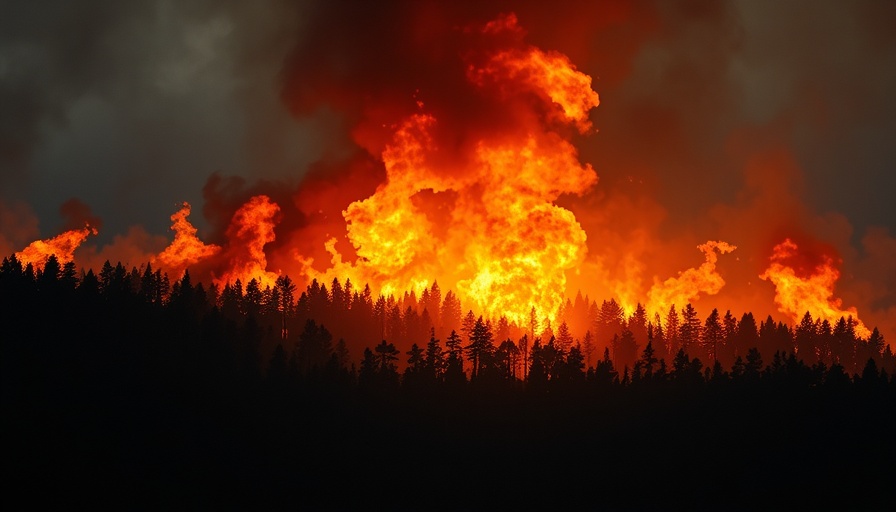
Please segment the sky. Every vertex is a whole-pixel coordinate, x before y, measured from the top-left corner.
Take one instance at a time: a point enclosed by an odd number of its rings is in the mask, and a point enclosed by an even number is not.
[[[169,218],[185,200],[194,206],[193,222],[210,241],[222,237],[224,220],[252,190],[279,190],[299,211],[308,182],[361,180],[356,196],[340,197],[342,204],[371,193],[382,173],[344,170],[361,162],[376,162],[376,152],[359,133],[387,120],[395,105],[418,98],[437,107],[450,104],[452,82],[440,73],[452,66],[457,28],[515,11],[531,45],[563,53],[592,80],[601,102],[590,116],[596,132],[573,139],[582,161],[592,164],[600,179],[592,194],[558,200],[575,213],[589,235],[589,250],[601,256],[605,271],[612,273],[632,254],[643,264],[643,279],[673,274],[702,241],[720,238],[749,249],[740,252],[760,271],[769,247],[786,235],[830,246],[844,264],[844,300],[860,304],[896,330],[896,214],[892,199],[896,183],[896,3],[876,1],[491,2],[209,1],[9,1],[0,20],[0,249],[9,252],[90,220],[100,231],[91,241],[95,253],[128,239],[150,253],[171,239]]]

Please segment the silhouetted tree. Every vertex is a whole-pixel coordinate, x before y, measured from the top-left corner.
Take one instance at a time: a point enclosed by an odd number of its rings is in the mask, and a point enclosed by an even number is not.
[[[810,364],[814,364],[819,360],[817,347],[816,344],[818,337],[815,324],[810,313],[807,310],[795,330],[795,343],[796,351],[800,358]]]
[[[460,331],[462,326],[462,313],[461,304],[459,300],[456,296],[453,291],[449,290],[445,296],[440,313],[440,319],[441,331],[436,333],[441,337],[445,336],[452,331]]]
[[[572,334],[571,334],[567,323],[564,321],[558,326],[557,337],[557,342],[561,350],[567,353],[572,346],[574,341]]]
[[[624,328],[621,336],[615,335],[612,341],[612,345],[614,357],[614,365],[617,367],[632,367],[638,356],[638,347],[633,334],[629,329]]]
[[[585,357],[586,367],[591,368],[592,366],[591,361],[592,355],[595,350],[594,339],[589,329],[585,333],[582,344],[582,351]]]
[[[718,349],[723,345],[724,339],[724,333],[719,314],[718,309],[714,308],[706,320],[703,329],[701,342],[704,348],[704,352],[714,364],[718,359]]]
[[[680,320],[674,304],[671,305],[666,317],[665,332],[667,343],[667,350],[669,354],[677,353],[681,347],[680,334]]]
[[[518,348],[511,339],[504,339],[496,350],[495,359],[503,373],[503,377],[508,380],[517,378],[516,371],[519,362],[519,356],[520,352]]]
[[[635,310],[629,318],[626,326],[632,333],[636,345],[640,346],[646,343],[647,339],[647,326],[648,322],[646,308],[639,302],[636,306]]]
[[[431,328],[429,341],[427,344],[424,363],[424,371],[430,381],[434,383],[440,381],[445,370],[447,363],[439,341],[435,335],[435,329]]]
[[[618,372],[616,371],[611,358],[609,348],[604,349],[603,357],[596,365],[593,372],[591,374],[591,380],[596,383],[598,387],[604,389],[608,388],[618,381]]]
[[[763,367],[763,361],[759,349],[755,348],[750,348],[747,354],[743,374],[745,378],[752,380],[758,380]]]
[[[682,321],[679,329],[680,347],[686,354],[693,354],[698,346],[701,336],[701,328],[702,326],[697,313],[692,304],[688,303],[682,311]]]
[[[299,337],[297,348],[299,367],[303,375],[307,375],[313,371],[321,371],[333,354],[332,340],[332,336],[328,330],[323,326],[318,326],[314,321],[309,319]]]
[[[475,379],[478,375],[484,359],[489,358],[493,355],[494,348],[491,330],[484,320],[481,315],[474,322],[469,334],[470,343],[465,347],[471,363],[471,378]]]
[[[653,372],[659,361],[655,356],[655,352],[652,345],[652,341],[648,340],[640,358],[635,364],[634,368],[636,377],[650,380],[653,376]]]
[[[408,355],[407,366],[405,369],[403,383],[408,386],[420,386],[424,373],[425,363],[424,350],[415,343],[413,343],[410,350],[406,354]]]

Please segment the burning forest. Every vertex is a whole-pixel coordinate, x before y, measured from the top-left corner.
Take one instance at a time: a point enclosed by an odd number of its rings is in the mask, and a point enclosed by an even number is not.
[[[590,329],[588,320],[566,318],[573,297],[584,294],[592,310],[609,299],[620,305],[625,322],[638,311],[655,327],[663,329],[669,311],[692,304],[735,314],[774,315],[795,326],[805,314],[833,325],[843,318],[855,323],[856,336],[867,340],[875,326],[888,338],[894,337],[892,308],[860,311],[837,296],[840,259],[834,248],[809,239],[809,248],[792,240],[807,235],[791,225],[802,213],[737,232],[735,220],[712,234],[723,239],[697,240],[688,252],[680,241],[664,241],[649,232],[651,220],[637,221],[641,207],[630,204],[621,212],[601,186],[594,164],[583,160],[576,145],[600,135],[591,118],[601,104],[593,77],[580,70],[567,54],[528,43],[526,28],[512,11],[477,24],[443,27],[449,50],[435,58],[405,50],[409,63],[440,69],[438,76],[419,76],[422,87],[409,91],[397,77],[373,85],[396,87],[379,98],[359,100],[353,86],[333,76],[333,82],[285,83],[282,97],[296,113],[322,101],[340,105],[356,117],[352,138],[370,156],[333,171],[311,172],[292,190],[284,184],[263,182],[252,185],[215,175],[206,183],[204,211],[215,229],[205,241],[191,222],[192,205],[185,203],[171,216],[173,240],[153,252],[159,238],[137,244],[126,238],[78,258],[78,247],[98,232],[88,224],[15,250],[16,259],[40,272],[49,255],[98,273],[104,261],[160,270],[175,282],[189,270],[192,279],[217,289],[256,281],[262,290],[275,288],[278,278],[287,276],[303,290],[341,283],[353,291],[408,305],[418,316],[426,309],[433,327],[444,333],[461,326],[432,322],[442,305],[407,299],[429,292],[434,284],[460,301],[462,312],[472,311],[493,323],[504,322],[535,337],[530,326],[575,323],[574,336],[580,342]],[[624,216],[642,223],[630,229],[607,233],[608,226]],[[367,340],[351,339],[356,358]],[[321,80],[327,80],[327,63],[314,63],[321,68]],[[734,277],[738,289],[727,291],[726,281]],[[757,164],[769,168],[783,164],[773,160]],[[664,260],[659,266],[649,260],[661,255]],[[720,207],[717,216],[733,216]]]
[[[0,120],[0,163],[10,170],[0,200],[0,306],[8,328],[4,360],[40,362],[40,387],[3,400],[6,406],[65,402],[67,377],[98,393],[98,405],[72,391],[72,404],[122,412],[125,424],[154,410],[148,453],[171,446],[165,418],[189,415],[197,429],[212,430],[202,410],[226,425],[220,438],[234,440],[242,428],[280,443],[282,432],[244,419],[280,415],[326,441],[291,446],[284,452],[344,474],[337,462],[389,436],[389,426],[406,419],[404,448],[442,436],[441,458],[494,443],[505,460],[519,461],[517,449],[496,433],[520,430],[518,442],[562,429],[587,438],[589,425],[625,441],[609,451],[616,460],[633,460],[623,448],[657,433],[676,396],[693,393],[701,419],[723,431],[736,422],[753,426],[748,441],[783,451],[772,430],[734,405],[736,400],[759,404],[809,433],[801,447],[824,443],[840,420],[819,411],[852,398],[885,411],[874,425],[891,425],[896,329],[896,244],[889,206],[845,197],[873,177],[845,178],[853,167],[874,167],[881,150],[870,128],[846,135],[836,126],[878,126],[863,98],[879,98],[868,77],[817,82],[828,61],[847,67],[830,47],[799,76],[784,61],[808,54],[800,44],[773,51],[755,39],[756,26],[775,29],[775,17],[738,2],[523,2],[502,4],[399,2],[273,2],[263,8],[198,2],[194,12],[160,2],[144,13],[125,8],[79,23],[41,21],[80,34],[83,69],[53,90],[27,79],[43,65],[46,84],[69,55],[48,42],[48,51],[22,34],[0,49],[0,96],[21,100],[6,118],[24,120],[13,130]],[[877,27],[881,6],[858,3],[847,8],[868,39],[837,51],[893,52],[892,30]],[[88,179],[92,142],[59,135],[93,130],[117,148],[104,159],[135,170],[124,180]],[[61,200],[62,227],[49,234],[38,228],[38,209],[23,199],[42,187]],[[700,510],[744,492],[711,475],[718,489],[691,503]],[[222,479],[246,460],[214,454],[214,442],[206,440],[195,460],[221,456]],[[6,362],[3,370],[13,387],[28,380],[27,365]],[[592,485],[576,472],[546,481],[556,494],[564,484]],[[138,70],[116,72],[145,48],[157,48]],[[82,349],[54,344],[77,331],[91,340]],[[802,30],[827,28],[833,21],[821,8]],[[599,444],[565,442],[560,445],[596,458]],[[872,483],[888,477],[875,457],[864,474]],[[487,463],[505,478],[504,492],[525,475]],[[788,408],[804,399],[813,419],[804,421]],[[485,418],[475,434],[451,436],[476,418]],[[658,485],[668,498],[685,482],[675,478]],[[377,464],[367,461],[359,469],[381,485]],[[670,420],[668,436],[688,437],[687,428]],[[770,501],[776,484],[767,478],[759,499]],[[735,441],[715,432],[700,447]],[[317,452],[344,439],[350,440],[337,454]],[[624,422],[630,412],[646,419],[637,429]],[[49,448],[23,475],[52,460]],[[413,477],[400,459],[389,474]],[[85,447],[104,434],[85,428]],[[389,393],[411,407],[390,410]],[[894,454],[891,442],[878,452],[882,461]],[[304,481],[300,489],[331,505]],[[141,465],[136,480],[155,481]],[[868,213],[856,220],[836,208]],[[717,455],[702,447],[696,453],[708,460]],[[538,455],[542,467],[560,459]],[[820,496],[827,474],[814,481]],[[858,143],[869,156],[853,156]],[[839,493],[845,507],[855,497]]]

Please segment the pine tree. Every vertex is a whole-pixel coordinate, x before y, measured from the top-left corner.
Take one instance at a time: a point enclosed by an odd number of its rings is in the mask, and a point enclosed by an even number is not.
[[[677,353],[681,347],[680,338],[680,320],[674,304],[671,305],[666,317],[665,331],[667,346],[667,352],[670,354]]]
[[[800,322],[795,329],[795,340],[796,350],[798,357],[809,365],[814,364],[818,361],[818,351],[816,345],[817,338],[816,325],[809,311],[806,311]]]
[[[724,339],[724,334],[723,327],[720,321],[720,316],[718,311],[715,307],[705,321],[702,333],[701,343],[704,349],[704,353],[708,356],[710,360],[714,363],[718,360],[718,349],[722,346]]]
[[[627,327],[632,333],[637,344],[642,344],[647,342],[647,324],[648,323],[646,310],[642,304],[638,303],[634,312],[630,317],[627,323]]]
[[[493,338],[491,330],[481,315],[475,321],[471,332],[469,336],[470,342],[466,348],[471,364],[471,377],[475,379],[479,375],[483,361],[489,358],[494,352]]]
[[[566,321],[563,321],[560,325],[558,329],[557,336],[557,341],[560,347],[564,352],[568,352],[572,346],[574,341]]]
[[[508,338],[501,342],[496,351],[496,358],[505,379],[514,379],[517,375],[517,368],[520,351],[518,347],[514,344],[512,340]]]
[[[638,362],[640,367],[644,370],[643,378],[648,379],[652,378],[655,365],[659,362],[655,355],[655,351],[653,348],[652,341],[649,340],[646,345]]]
[[[419,383],[419,379],[423,375],[426,362],[424,350],[415,343],[413,343],[410,350],[405,354],[408,355],[407,364],[404,375],[405,375],[405,383],[411,385],[415,385]]]
[[[445,369],[446,361],[440,342],[435,335],[435,329],[431,327],[430,334],[430,338],[426,348],[425,361],[425,372],[429,379],[435,382],[440,380]]]
[[[446,294],[440,312],[440,331],[437,331],[441,337],[452,331],[457,331],[461,329],[462,325],[462,315],[461,304],[454,293],[449,290]]]
[[[582,344],[582,350],[585,357],[586,364],[588,368],[591,368],[591,361],[592,355],[595,349],[593,337],[590,330],[587,330],[585,333]]]
[[[449,366],[453,364],[463,372],[463,344],[462,340],[455,330],[453,329],[446,340],[446,348],[448,352],[448,358]]]
[[[686,353],[691,354],[694,349],[698,346],[701,334],[701,324],[697,312],[693,307],[691,303],[688,303],[682,312],[682,320],[679,333],[680,339],[680,346]]]

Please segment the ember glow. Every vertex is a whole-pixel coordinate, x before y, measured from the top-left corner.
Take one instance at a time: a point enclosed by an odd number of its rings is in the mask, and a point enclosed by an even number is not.
[[[775,286],[775,302],[783,313],[787,314],[794,323],[798,323],[806,312],[810,313],[814,319],[826,320],[834,326],[841,318],[851,318],[856,322],[855,331],[859,337],[867,339],[871,332],[859,318],[856,307],[843,307],[841,299],[834,297],[834,286],[841,275],[830,256],[822,255],[822,261],[806,272],[800,272],[793,263],[800,257],[799,248],[792,240],[786,239],[774,247],[769,266],[759,277],[772,282]]]

